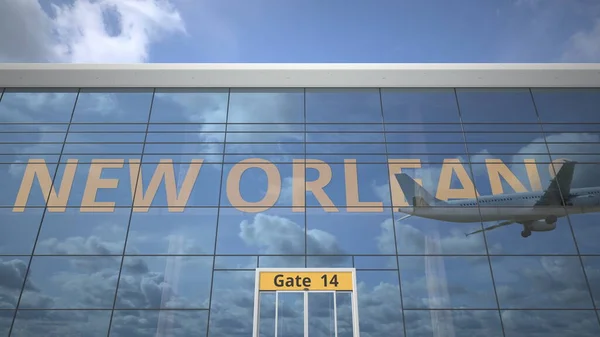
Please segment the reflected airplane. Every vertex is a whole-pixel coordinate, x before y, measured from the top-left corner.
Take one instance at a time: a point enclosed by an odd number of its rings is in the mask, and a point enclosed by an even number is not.
[[[461,223],[467,223],[501,221],[496,224],[480,230],[465,234],[467,236],[513,224],[520,224],[524,227],[521,233],[521,237],[529,237],[532,232],[542,232],[554,230],[558,219],[569,214],[578,214],[600,212],[600,187],[578,188],[572,190],[571,185],[576,162],[568,161],[563,163],[555,177],[551,181],[547,189],[543,191],[484,196],[473,199],[465,199],[446,201],[438,200],[405,173],[395,174],[396,178],[406,197],[410,202],[410,207],[400,207],[400,212],[407,214],[397,221],[413,216],[443,221]],[[568,196],[563,199],[562,195]]]

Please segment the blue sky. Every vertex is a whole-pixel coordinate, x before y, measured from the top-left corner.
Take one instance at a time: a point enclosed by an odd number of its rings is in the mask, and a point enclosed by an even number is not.
[[[594,0],[524,0],[404,1],[382,0],[374,1],[314,0],[293,1],[263,0],[248,1],[240,0],[143,0],[127,1],[105,0],[23,0],[3,2],[0,6],[0,15],[7,16],[0,21],[7,27],[27,24],[30,29],[18,31],[3,29],[1,42],[0,61],[21,62],[39,61],[78,62],[597,62],[600,58],[600,3]]]

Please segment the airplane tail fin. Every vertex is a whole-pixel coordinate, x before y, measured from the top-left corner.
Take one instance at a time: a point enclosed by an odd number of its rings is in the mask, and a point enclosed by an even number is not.
[[[444,202],[436,198],[432,195],[425,189],[417,183],[411,177],[404,173],[400,173],[395,175],[398,182],[409,204],[414,207],[425,207],[430,206],[436,204],[443,204]]]

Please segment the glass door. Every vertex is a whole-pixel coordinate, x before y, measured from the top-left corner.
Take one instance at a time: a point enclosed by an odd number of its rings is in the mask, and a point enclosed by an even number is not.
[[[358,337],[358,317],[356,301],[357,297],[353,290],[312,290],[308,288],[301,290],[279,290],[271,291],[268,287],[262,286],[268,290],[260,290],[257,285],[254,320],[254,337]],[[310,281],[302,286],[310,286]]]

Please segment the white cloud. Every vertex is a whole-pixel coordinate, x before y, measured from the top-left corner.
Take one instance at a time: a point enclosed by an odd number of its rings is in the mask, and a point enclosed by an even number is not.
[[[185,33],[184,23],[179,13],[168,0],[77,0],[72,4],[54,4],[50,6],[52,14],[45,12],[37,0],[0,1],[0,61],[15,62],[116,63],[136,63],[148,61],[150,45],[168,34],[177,33]]]
[[[562,56],[562,61],[567,62],[600,62],[600,20],[598,18],[590,29],[582,30],[575,33],[567,40],[566,48]]]

